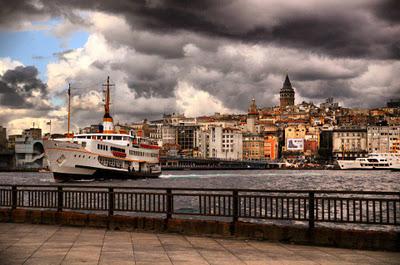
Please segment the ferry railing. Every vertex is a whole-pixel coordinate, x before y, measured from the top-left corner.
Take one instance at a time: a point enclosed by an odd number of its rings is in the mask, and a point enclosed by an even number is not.
[[[309,228],[314,228],[317,222],[383,225],[393,225],[398,226],[400,222],[400,192],[360,191],[314,190],[273,190],[251,189],[223,189],[140,187],[57,185],[0,185],[0,207],[5,207],[13,209],[22,208],[31,208],[50,209],[60,211],[79,211],[102,212],[106,213],[110,216],[119,213],[161,214],[167,219],[180,216],[194,216],[198,218],[229,218],[234,222],[241,220],[252,222],[259,220],[278,220],[301,221],[308,223]]]

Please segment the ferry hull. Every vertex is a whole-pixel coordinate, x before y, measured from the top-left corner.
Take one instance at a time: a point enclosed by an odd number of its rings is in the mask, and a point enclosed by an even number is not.
[[[83,149],[77,144],[65,142],[49,141],[44,141],[46,156],[49,162],[51,172],[52,172],[55,180],[61,182],[73,180],[92,180],[115,179],[127,179],[150,178],[156,178],[161,175],[161,171],[157,168],[151,168],[148,164],[146,169],[135,169],[132,167],[124,167],[116,168],[108,167],[100,163],[99,160],[101,156],[87,151]],[[125,159],[123,162],[120,158],[121,165],[125,165]],[[118,161],[118,157],[113,159]]]
[[[156,172],[152,173],[148,172],[144,173],[145,172],[126,172],[107,170],[97,170],[92,174],[73,174],[67,173],[53,172],[54,179],[58,182],[74,181],[83,180],[95,180],[118,179],[130,179],[151,178],[156,178],[160,176],[162,172]]]

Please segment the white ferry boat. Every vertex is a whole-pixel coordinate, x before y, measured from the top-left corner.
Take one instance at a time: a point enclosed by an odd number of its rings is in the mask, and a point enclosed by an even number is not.
[[[88,179],[123,178],[158,177],[161,173],[161,169],[159,161],[159,147],[148,143],[142,138],[136,137],[132,131],[129,133],[115,133],[113,121],[109,111],[110,97],[109,88],[110,86],[108,77],[106,86],[105,113],[103,119],[103,127],[101,131],[97,133],[90,133],[73,135],[69,133],[69,128],[70,120],[68,117],[68,133],[66,138],[44,140],[44,147],[46,156],[49,162],[49,167],[57,181],[62,181]],[[70,100],[69,102],[69,114],[70,112]]]
[[[363,158],[357,158],[354,160],[337,160],[340,168],[345,170],[348,169],[366,169],[364,170],[370,169],[374,170],[378,169],[395,170],[400,170],[400,153],[370,153],[367,157]]]

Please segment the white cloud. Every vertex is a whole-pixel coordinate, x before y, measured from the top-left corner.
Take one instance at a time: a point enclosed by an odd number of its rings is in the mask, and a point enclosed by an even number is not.
[[[47,65],[48,77],[48,86],[50,92],[60,92],[65,90],[68,82],[76,81],[78,76],[82,77],[86,75],[89,77],[97,76],[97,85],[101,85],[100,80],[104,80],[107,71],[110,67],[111,62],[123,60],[127,55],[127,49],[123,48],[115,49],[107,43],[103,35],[99,34],[91,34],[83,48],[79,48],[65,54],[64,53],[64,58],[57,62],[51,63]],[[104,71],[100,71],[91,65],[95,62],[105,63],[109,66]],[[78,85],[79,86],[84,86],[93,85],[93,80],[88,79],[87,83],[83,77]]]
[[[196,89],[195,87],[187,82],[183,81],[179,81],[175,91],[176,101],[177,106],[178,110],[184,113],[188,116],[192,116],[193,117],[203,115],[207,115],[212,114],[216,112],[224,113],[228,113],[237,112],[237,111],[226,108],[222,102],[211,95],[205,91]]]
[[[7,57],[3,58],[0,58],[0,75],[3,75],[7,70],[12,69],[13,69],[18,66],[22,66],[24,65],[20,62],[16,60],[12,60],[11,58]]]

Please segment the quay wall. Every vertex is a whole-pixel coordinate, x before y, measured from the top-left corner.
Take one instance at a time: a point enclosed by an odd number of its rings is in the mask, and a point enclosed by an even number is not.
[[[0,210],[0,222],[8,222],[41,224],[75,226],[88,227],[106,228],[114,230],[121,230],[132,231],[136,230],[157,232],[176,233],[190,235],[212,236],[234,238],[265,240],[277,242],[347,248],[375,250],[400,251],[400,233],[395,231],[372,231],[343,229],[320,227],[310,228],[299,226],[285,226],[266,224],[260,224],[241,222],[240,221],[233,223],[218,221],[185,219],[168,219],[145,217],[138,217],[119,215],[115,215],[111,216],[99,214],[89,214],[70,211],[57,212],[57,211],[44,210],[16,209],[12,210],[4,208]]]

